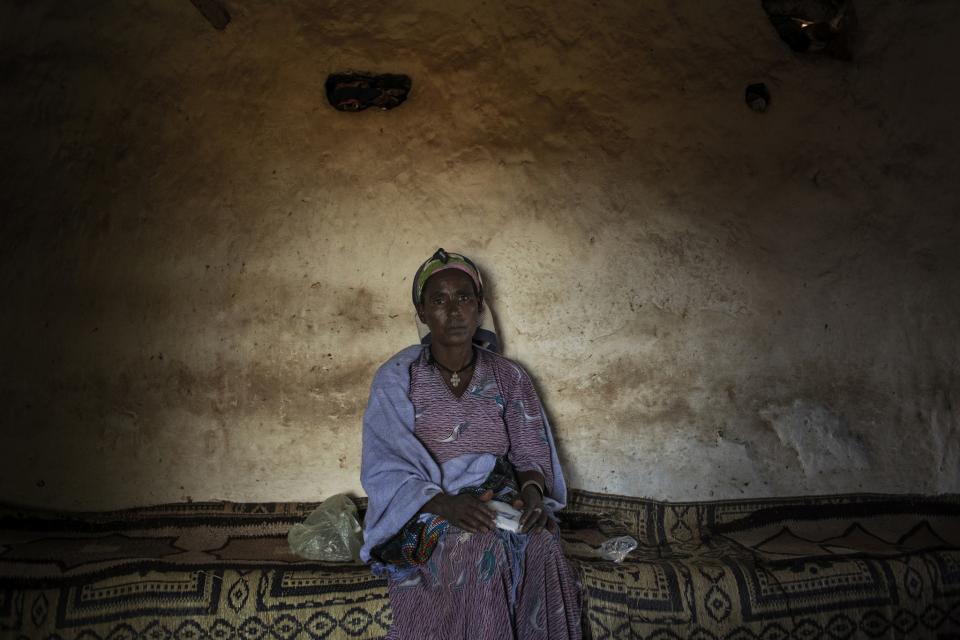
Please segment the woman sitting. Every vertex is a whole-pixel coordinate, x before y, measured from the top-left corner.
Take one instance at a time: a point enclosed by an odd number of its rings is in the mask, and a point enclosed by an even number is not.
[[[380,368],[374,379],[364,420],[361,480],[369,499],[361,557],[380,575],[387,575],[393,622],[388,639],[562,639],[581,638],[579,592],[575,577],[563,554],[553,513],[565,505],[566,491],[550,428],[531,380],[519,366],[496,353],[496,340],[488,350],[474,344],[474,337],[495,337],[481,328],[484,307],[481,274],[468,258],[440,250],[422,265],[413,281],[413,299],[419,321],[430,330],[422,344],[401,351]],[[518,525],[498,516],[490,502],[512,506],[521,512]]]

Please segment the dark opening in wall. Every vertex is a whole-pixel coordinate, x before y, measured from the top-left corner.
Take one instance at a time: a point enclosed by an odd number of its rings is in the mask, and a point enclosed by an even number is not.
[[[325,85],[328,100],[333,107],[342,111],[358,111],[373,107],[388,110],[400,105],[406,100],[412,85],[411,77],[400,74],[376,74],[347,72],[331,74],[327,79]]]
[[[855,14],[852,0],[762,0],[763,7],[779,35],[796,52],[822,52],[841,59],[850,59],[852,55],[850,49],[850,36],[855,23]]]

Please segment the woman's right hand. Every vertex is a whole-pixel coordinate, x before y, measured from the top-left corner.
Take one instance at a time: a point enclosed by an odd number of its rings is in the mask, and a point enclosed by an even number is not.
[[[492,531],[495,525],[495,513],[484,504],[493,498],[493,492],[489,490],[478,497],[467,494],[450,495],[446,494],[437,494],[423,506],[422,511],[432,513],[444,518],[457,527],[467,532],[476,533]]]

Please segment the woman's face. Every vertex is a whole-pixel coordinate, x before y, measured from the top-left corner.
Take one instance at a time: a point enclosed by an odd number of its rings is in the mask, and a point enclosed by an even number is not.
[[[472,280],[466,273],[455,269],[447,269],[430,277],[425,284],[421,303],[418,307],[419,319],[428,326],[434,343],[446,346],[457,346],[470,342],[477,328],[482,305],[475,292]]]

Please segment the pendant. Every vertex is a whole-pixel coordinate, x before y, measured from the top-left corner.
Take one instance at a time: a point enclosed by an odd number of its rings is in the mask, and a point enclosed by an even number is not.
[[[454,372],[451,377],[450,380],[451,384],[455,387],[459,386],[460,382],[460,378],[457,372]]]

